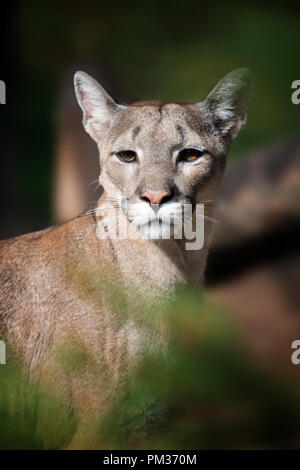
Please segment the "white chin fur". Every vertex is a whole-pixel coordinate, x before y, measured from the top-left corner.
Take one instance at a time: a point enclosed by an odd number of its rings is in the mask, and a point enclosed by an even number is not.
[[[143,238],[148,239],[169,239],[171,236],[171,228],[168,224],[160,223],[159,220],[155,220],[151,222],[152,223],[141,225],[139,228]]]
[[[140,203],[132,204],[128,212],[128,216],[131,218],[133,225],[139,228],[143,238],[152,239],[170,239],[175,225],[176,226],[182,226],[182,206],[180,203],[170,202],[162,206],[157,213],[146,203]]]

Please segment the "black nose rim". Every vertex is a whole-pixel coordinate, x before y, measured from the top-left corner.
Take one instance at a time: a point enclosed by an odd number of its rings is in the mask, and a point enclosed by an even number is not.
[[[140,199],[145,202],[151,204],[149,199],[148,198],[144,196],[140,196]]]
[[[173,198],[174,194],[174,192],[172,191],[170,191],[170,194],[163,197],[160,203],[160,205],[161,205],[168,202]]]

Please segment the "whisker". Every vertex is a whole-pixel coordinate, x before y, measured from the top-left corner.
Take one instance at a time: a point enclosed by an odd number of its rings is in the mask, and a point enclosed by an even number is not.
[[[199,214],[204,218],[204,219],[214,223],[220,224],[222,223],[218,220],[212,217]]]
[[[98,182],[99,184],[99,182],[98,178],[94,180],[89,183],[89,186]]]
[[[83,229],[84,230],[97,226],[101,221],[104,223],[108,223],[114,220],[118,223],[123,222],[125,222],[127,219],[123,213],[121,213],[116,215],[110,214],[112,215],[107,215],[100,220],[93,224],[88,226]]]

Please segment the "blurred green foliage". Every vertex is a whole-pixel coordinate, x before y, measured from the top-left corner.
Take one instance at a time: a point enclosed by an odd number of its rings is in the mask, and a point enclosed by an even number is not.
[[[299,448],[300,411],[299,384],[291,384],[284,378],[280,379],[253,362],[239,342],[236,327],[225,315],[206,301],[197,291],[183,291],[164,313],[158,310],[157,315],[165,314],[172,332],[172,340],[168,353],[145,353],[139,366],[120,386],[119,393],[112,408],[95,430],[94,442],[98,448],[115,449],[147,448],[152,449],[186,449]],[[7,365],[0,367],[1,394],[0,407],[0,417],[2,429],[0,436],[0,448],[61,448],[67,446],[75,432],[80,421],[79,417],[69,412],[52,393],[39,390],[35,384],[26,378],[9,358]],[[93,361],[85,360],[83,349],[67,343],[59,354],[59,363],[68,371],[94,369]],[[81,438],[79,446],[83,448],[88,444]]]
[[[60,399],[52,392],[50,392],[42,387],[36,382],[30,379],[24,371],[21,365],[10,352],[7,358],[7,364],[0,366],[0,421],[1,425],[0,440],[0,449],[10,450],[13,449],[46,449],[59,448],[67,444],[70,440],[76,429],[76,418],[70,414]]]
[[[172,326],[173,340],[168,356],[152,355],[143,364],[125,388],[124,394],[106,419],[101,438],[109,448],[192,449],[288,448],[299,447],[300,415],[299,384],[290,384],[284,380],[280,380],[253,362],[238,340],[238,332],[235,327],[222,312],[203,300],[198,292],[186,291],[174,302],[169,311],[169,321]],[[144,433],[148,425],[149,433]]]

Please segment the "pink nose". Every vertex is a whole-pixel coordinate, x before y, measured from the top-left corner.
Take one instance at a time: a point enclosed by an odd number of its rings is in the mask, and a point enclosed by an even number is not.
[[[167,202],[171,197],[171,192],[163,191],[161,191],[154,194],[149,192],[146,192],[141,195],[141,198],[148,201],[151,204],[155,204],[159,205],[163,203],[163,202]]]

